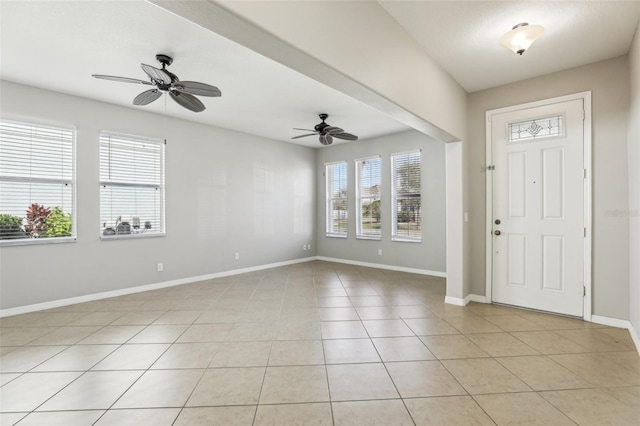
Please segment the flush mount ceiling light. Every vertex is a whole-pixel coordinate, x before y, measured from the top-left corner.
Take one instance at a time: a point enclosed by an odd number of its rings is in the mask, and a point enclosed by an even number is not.
[[[522,55],[536,39],[540,37],[544,32],[544,28],[540,25],[530,25],[527,23],[521,23],[513,27],[513,29],[505,34],[499,39],[499,43],[504,47],[520,55]]]

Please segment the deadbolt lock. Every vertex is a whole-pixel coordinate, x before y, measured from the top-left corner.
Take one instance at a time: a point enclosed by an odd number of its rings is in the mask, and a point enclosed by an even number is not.
[[[497,220],[496,218],[495,223],[497,225],[501,224],[501,222],[498,218]]]

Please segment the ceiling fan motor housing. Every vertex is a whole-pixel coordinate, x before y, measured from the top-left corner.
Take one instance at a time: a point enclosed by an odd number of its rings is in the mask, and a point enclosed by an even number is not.
[[[171,79],[171,83],[167,84],[160,81],[156,81],[158,89],[164,92],[168,92],[172,88],[172,84],[180,80],[175,74],[174,74],[165,68],[173,63],[173,58],[167,55],[163,54],[157,54],[156,58],[162,65],[162,71],[168,75]]]
[[[318,115],[322,122],[314,126],[314,129],[321,134],[324,134],[323,130],[327,127],[329,127],[329,124],[325,123],[325,121],[328,117],[328,114],[324,113],[322,113]]]

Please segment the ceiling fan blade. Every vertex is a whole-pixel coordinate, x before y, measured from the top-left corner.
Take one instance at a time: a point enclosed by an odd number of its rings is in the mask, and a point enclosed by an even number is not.
[[[106,75],[99,75],[96,74],[92,75],[92,77],[100,79],[110,80],[114,81],[131,83],[149,85],[154,85],[151,82],[137,79],[122,77]]]
[[[319,133],[315,130],[310,129],[296,128],[292,128],[295,130],[307,131]]]
[[[174,83],[173,88],[178,91],[184,93],[195,95],[213,97],[220,97],[222,94],[218,88],[214,86],[199,82],[191,81],[178,81]]]
[[[328,145],[332,144],[333,140],[332,136],[327,134],[325,135],[320,135],[319,138],[321,144],[324,145]]]
[[[141,64],[141,67],[143,70],[152,80],[162,84],[171,84],[172,81],[170,76],[162,70],[149,65]]]
[[[322,130],[324,134],[333,135],[338,133],[342,133],[345,131],[342,129],[337,127],[331,126],[327,126]]]
[[[151,89],[141,93],[134,98],[133,103],[135,105],[146,105],[154,101],[160,97],[162,93],[157,89]]]
[[[300,135],[290,138],[292,139],[296,139],[304,137],[313,136],[318,134],[316,133],[313,133],[309,134]]]
[[[358,136],[349,133],[343,132],[335,134],[333,134],[331,135],[335,138],[352,141],[358,140]]]
[[[202,102],[194,96],[186,93],[181,93],[177,91],[172,90],[170,93],[171,98],[181,106],[194,112],[200,112],[205,110],[206,108]]]

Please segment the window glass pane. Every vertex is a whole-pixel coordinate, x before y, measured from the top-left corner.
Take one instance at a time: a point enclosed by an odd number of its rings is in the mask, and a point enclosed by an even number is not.
[[[164,145],[162,141],[138,140],[112,135],[104,135],[101,139],[101,160],[100,164],[101,182],[131,183],[137,185],[161,185],[162,168],[161,164],[163,157]]]
[[[356,160],[357,195],[357,237],[364,238],[380,238],[381,232],[380,186],[381,172],[381,161],[379,157],[367,159]]]
[[[101,212],[101,223],[114,222],[110,224],[112,228],[116,226],[114,218],[121,217],[121,221],[130,224],[134,231],[138,230],[146,232],[159,232],[161,228],[160,219],[160,200],[161,190],[154,188],[149,188],[106,186],[101,191]]]
[[[100,232],[103,237],[164,233],[163,211],[164,201],[164,141],[106,133],[102,133],[100,139]]]
[[[0,120],[0,245],[18,242],[35,242],[39,240],[74,236],[74,161],[73,157],[75,133],[73,129]]]
[[[540,119],[509,123],[508,125],[509,143],[560,136],[564,134],[562,116],[553,116]]]
[[[420,241],[422,233],[421,200],[421,152],[412,152],[410,153],[397,154],[392,156],[392,184],[393,220],[392,239],[399,240]]]
[[[327,217],[326,234],[329,236],[347,236],[347,231],[348,220],[347,213],[348,202],[347,191],[347,162],[340,162],[326,165],[327,189]]]

